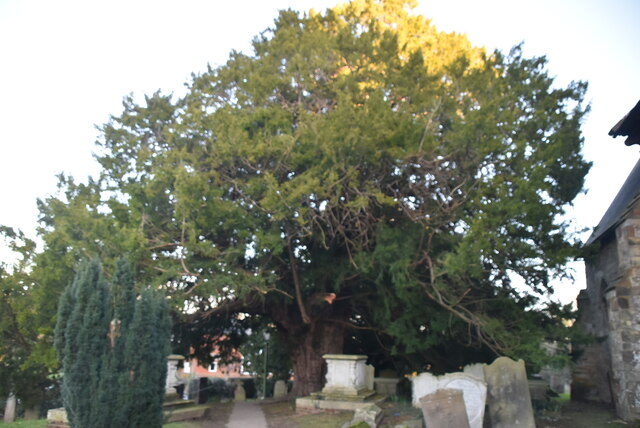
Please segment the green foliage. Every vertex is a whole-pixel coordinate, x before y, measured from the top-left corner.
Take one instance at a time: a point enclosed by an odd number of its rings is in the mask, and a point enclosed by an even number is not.
[[[136,310],[127,334],[125,351],[124,355],[125,369],[122,373],[129,377],[120,397],[121,403],[127,405],[128,423],[119,426],[137,427],[141,428],[161,426],[163,420],[162,405],[165,392],[164,388],[167,375],[167,365],[166,356],[170,353],[169,340],[169,334],[171,330],[171,324],[168,314],[168,308],[164,297],[154,291],[147,289],[141,294],[140,298],[136,303]]]
[[[281,12],[273,27],[254,39],[252,54],[232,52],[227,63],[192,77],[185,97],[176,100],[157,92],[139,104],[126,97],[123,112],[103,125],[97,158],[102,166],[101,177],[83,186],[61,176],[64,195],[41,204],[47,245],[60,243],[75,256],[97,253],[109,260],[125,251],[139,267],[138,277],[164,288],[178,312],[189,309],[175,335],[179,346],[208,359],[213,341],[239,345],[257,314],[287,334],[289,348],[340,349],[344,338],[352,348],[383,350],[382,358],[401,359],[410,368],[421,368],[427,360],[442,370],[497,354],[540,359],[539,342],[567,338],[559,312],[539,301],[549,292],[551,278],[565,276],[565,262],[578,251],[561,216],[581,188],[590,165],[582,159],[580,124],[587,110],[582,104],[587,84],[578,81],[559,89],[547,72],[545,58],[524,58],[519,46],[506,55],[474,48],[464,36],[439,32],[422,16],[413,15],[402,1],[354,1],[319,14],[302,15],[290,10]],[[317,333],[324,322],[345,328],[331,337]]]
[[[169,353],[169,338],[171,326],[168,316],[168,309],[164,297],[150,289],[145,289],[137,300],[131,270],[125,260],[119,260],[111,285],[105,279],[98,259],[81,265],[72,283],[62,294],[58,308],[58,319],[55,332],[55,342],[63,368],[64,377],[62,387],[63,399],[71,425],[75,427],[158,427],[162,425],[162,406],[167,367],[165,358]]]
[[[54,383],[48,376],[56,367],[56,361],[48,334],[50,326],[47,317],[39,311],[47,309],[46,296],[33,274],[33,260],[37,257],[35,253],[35,242],[27,238],[22,232],[0,225],[0,238],[13,253],[16,259],[12,264],[0,263],[0,396],[5,397],[13,392],[25,407],[35,406],[43,400],[45,388],[49,387]]]
[[[14,422],[10,423],[6,423],[0,422],[0,426],[4,428],[44,428],[47,426],[47,422],[44,418],[40,420],[18,420]]]

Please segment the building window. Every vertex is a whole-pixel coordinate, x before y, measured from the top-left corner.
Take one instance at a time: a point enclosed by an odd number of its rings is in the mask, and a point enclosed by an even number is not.
[[[214,362],[209,365],[209,372],[211,372],[213,373],[218,371],[218,362],[217,358]]]

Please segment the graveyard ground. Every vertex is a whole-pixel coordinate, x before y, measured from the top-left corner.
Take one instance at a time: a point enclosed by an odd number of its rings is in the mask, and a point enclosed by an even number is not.
[[[547,410],[537,412],[536,423],[537,428],[640,428],[640,424],[626,424],[618,419],[612,411],[608,408],[590,404],[577,403],[561,400],[556,405]],[[336,428],[351,420],[354,412],[344,412],[301,414],[295,412],[293,401],[266,401],[261,405],[270,428]],[[384,418],[381,424],[381,428],[392,428],[405,421],[412,420],[420,417],[420,411],[412,407],[405,401],[388,401],[383,404]],[[208,421],[165,425],[165,428],[185,428],[224,427],[231,410],[230,403],[223,404],[217,403],[213,405]]]
[[[640,424],[626,424],[618,419],[610,409],[590,404],[577,403],[566,401],[560,401],[557,406],[553,406],[549,409],[537,412],[536,423],[536,428],[640,428]],[[340,427],[343,423],[351,420],[352,412],[321,413],[311,414],[297,414],[294,409],[292,401],[266,401],[262,406],[270,428],[333,428]],[[234,403],[218,403],[213,404],[206,420],[175,423],[164,425],[164,428],[198,428],[225,427]],[[418,418],[420,414],[419,410],[413,408],[406,402],[398,402],[390,401],[383,404],[384,418],[380,428],[391,428],[404,421]],[[32,421],[19,421],[7,424],[0,421],[0,428],[40,428],[46,426],[46,420]]]
[[[623,427],[630,428],[640,428],[640,423],[634,424],[628,424],[618,418],[615,414],[613,410],[605,406],[567,401],[561,403],[557,408],[544,411],[537,411],[536,424],[537,428],[619,428]]]

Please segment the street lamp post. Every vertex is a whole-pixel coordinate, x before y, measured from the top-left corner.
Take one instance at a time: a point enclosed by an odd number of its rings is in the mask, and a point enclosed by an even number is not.
[[[269,333],[265,331],[264,334],[265,343],[264,362],[263,386],[263,399],[266,399],[266,389],[267,371],[268,349],[268,342],[270,338],[270,333]]]

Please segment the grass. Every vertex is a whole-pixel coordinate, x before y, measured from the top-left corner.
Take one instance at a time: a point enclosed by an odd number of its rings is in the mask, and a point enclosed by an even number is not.
[[[17,420],[11,423],[5,423],[0,420],[0,427],[5,428],[42,428],[46,427],[46,419],[42,419],[38,420]]]
[[[47,423],[46,419],[41,419],[37,420],[17,420],[11,423],[5,423],[0,420],[0,427],[5,428],[45,428]],[[168,428],[198,428],[202,426],[198,423],[184,422],[177,422],[163,425],[163,427]]]
[[[261,406],[267,420],[269,428],[333,428],[342,426],[343,424],[352,420],[354,413],[353,411],[322,411],[306,413],[297,413],[295,409],[295,405],[293,401],[280,401],[278,402],[265,402]],[[421,416],[420,410],[412,407],[409,402],[399,401],[392,402],[388,401],[380,405],[385,416],[380,426],[386,428],[395,426],[409,420],[419,419]]]
[[[163,425],[164,428],[185,428],[220,427],[226,426],[231,412],[233,408],[233,403],[228,402],[224,403],[213,403],[208,406],[210,408],[206,416],[203,420],[185,421],[168,423]],[[23,420],[18,420],[12,423],[3,423],[0,417],[0,428],[46,428],[46,419],[34,420],[27,421]]]
[[[618,418],[612,408],[607,406],[594,403],[587,403],[575,402],[570,400],[569,394],[560,394],[560,396],[554,398],[553,401],[554,406],[540,412],[536,416],[537,426],[547,428],[574,428],[578,427],[601,428],[635,428],[640,426],[638,424],[630,423],[626,423]]]
[[[640,428],[639,424],[626,424],[618,419],[612,409],[599,405],[571,402],[568,395],[562,394],[554,399],[558,405],[554,410],[537,415],[537,426],[545,428],[574,428],[578,427],[601,428]],[[266,402],[261,404],[270,428],[335,428],[352,419],[353,412],[326,412],[307,414],[297,414],[293,401],[281,401],[279,402]],[[233,403],[214,403],[206,419],[199,421],[188,421],[165,424],[163,428],[198,428],[214,426],[225,426],[233,407]],[[386,416],[380,425],[384,428],[393,427],[404,421],[422,417],[420,411],[414,408],[408,403],[387,401],[381,405]],[[31,421],[19,420],[12,423],[4,423],[0,421],[0,428],[46,428],[46,419]]]
[[[5,423],[0,420],[0,427],[5,428],[45,428],[47,423],[45,419],[41,419],[37,420],[17,420],[11,423]],[[171,428],[193,428],[200,427],[200,425],[188,422],[177,422],[164,425],[162,427]]]
[[[201,427],[201,424],[193,422],[172,422],[174,423],[165,424],[164,423],[163,428],[197,428]]]
[[[342,426],[345,423],[351,421],[354,412],[323,412],[298,414],[295,410],[295,404],[291,401],[280,401],[278,402],[268,402],[260,405],[266,417],[269,428],[333,428]]]

